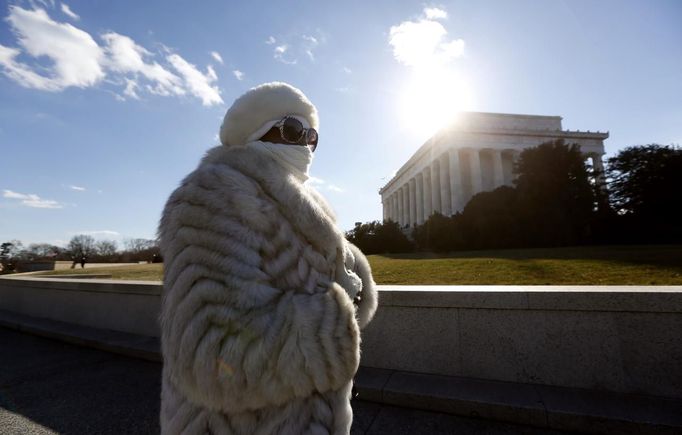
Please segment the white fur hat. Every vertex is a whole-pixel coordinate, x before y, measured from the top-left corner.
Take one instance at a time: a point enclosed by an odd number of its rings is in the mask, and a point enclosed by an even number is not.
[[[273,82],[264,84],[251,89],[235,100],[231,107],[226,112],[220,131],[220,139],[222,144],[228,146],[242,146],[252,140],[257,139],[267,132],[276,122],[286,115],[294,115],[298,118],[307,121],[310,127],[317,129],[319,125],[317,111],[315,107],[300,90],[288,84],[281,82]]]

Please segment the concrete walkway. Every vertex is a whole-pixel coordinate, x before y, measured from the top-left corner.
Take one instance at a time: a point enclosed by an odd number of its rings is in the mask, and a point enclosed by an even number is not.
[[[17,332],[0,327],[0,430],[1,434],[153,434],[159,432],[158,420],[161,364],[118,355]],[[492,435],[515,434],[563,434],[568,433],[510,424],[499,423],[359,401],[355,401],[352,434],[488,434]]]

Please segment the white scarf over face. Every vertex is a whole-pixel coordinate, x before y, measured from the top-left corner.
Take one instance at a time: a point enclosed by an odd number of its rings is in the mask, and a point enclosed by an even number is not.
[[[313,154],[309,146],[293,145],[256,141],[252,141],[247,146],[258,150],[270,156],[286,169],[290,173],[297,177],[302,183],[309,179],[308,171],[313,158]]]
[[[312,161],[313,154],[309,146],[304,146],[292,144],[285,144],[265,142],[257,140],[267,133],[279,120],[271,120],[266,122],[249,136],[247,145],[269,155],[296,177],[302,182],[307,181],[309,177],[308,173],[309,167]],[[302,124],[304,128],[311,128],[308,120],[303,117],[295,115],[287,115],[299,120]]]

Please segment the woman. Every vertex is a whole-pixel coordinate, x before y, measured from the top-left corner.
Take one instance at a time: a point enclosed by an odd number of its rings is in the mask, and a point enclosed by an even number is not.
[[[371,320],[378,302],[367,258],[346,240],[336,225],[332,211],[320,195],[304,183],[317,141],[318,116],[315,107],[298,89],[283,83],[270,83],[256,87],[237,99],[226,113],[220,133],[222,145],[210,150],[193,173],[186,177],[167,202],[158,231],[165,265],[161,320],[164,364],[161,415],[162,433],[289,434],[348,434],[353,416],[349,401],[352,383],[359,361],[359,330]]]

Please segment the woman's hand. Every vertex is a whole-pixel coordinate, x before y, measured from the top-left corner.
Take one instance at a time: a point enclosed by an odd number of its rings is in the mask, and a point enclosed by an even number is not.
[[[336,263],[335,279],[346,291],[348,295],[356,305],[359,303],[362,290],[362,279],[353,271],[355,260],[353,254],[347,249],[337,248]]]

